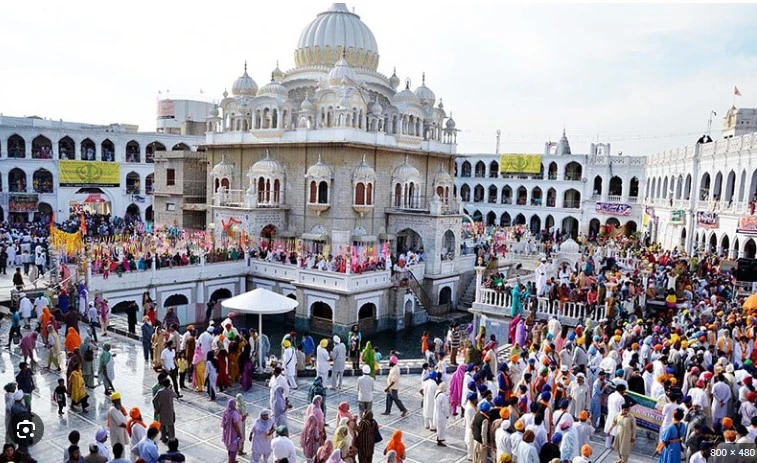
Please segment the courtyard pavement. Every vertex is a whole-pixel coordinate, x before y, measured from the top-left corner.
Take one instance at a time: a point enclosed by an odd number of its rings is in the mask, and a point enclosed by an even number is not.
[[[376,446],[375,462],[383,462],[383,450],[394,429],[401,429],[407,450],[408,463],[454,463],[466,461],[462,417],[450,418],[446,448],[437,447],[435,434],[424,429],[421,410],[420,375],[403,375],[399,396],[410,412],[404,419],[395,407],[390,416],[382,416],[385,406],[384,385],[387,377],[378,375],[374,392],[373,410],[384,440]],[[67,435],[71,430],[78,429],[82,436],[81,446],[85,448],[94,438],[96,430],[105,424],[105,416],[111,402],[104,396],[102,386],[91,392],[89,414],[67,412],[61,418],[57,414],[57,407],[51,399],[59,374],[39,367],[35,373],[37,389],[34,393],[32,409],[45,423],[44,437],[40,443],[31,448],[31,455],[41,463],[53,463],[62,461],[63,449],[68,446]],[[221,441],[220,419],[227,400],[242,391],[237,387],[218,395],[216,402],[210,402],[207,395],[184,390],[184,397],[176,402],[176,434],[188,462],[217,463],[226,462],[226,452]],[[148,424],[152,416],[151,389],[157,375],[145,364],[140,342],[112,333],[109,337],[116,362],[115,388],[123,395],[122,403],[126,408],[139,407]],[[292,392],[290,398],[293,408],[288,414],[290,435],[298,449],[298,456],[305,461],[299,448],[299,438],[307,405],[307,392],[312,379],[302,378],[298,380],[299,390]],[[329,391],[326,400],[329,437],[334,433],[336,408],[341,401],[349,402],[352,412],[357,411],[356,377],[346,377],[342,391]],[[0,361],[0,386],[13,380],[20,358],[18,349],[15,345],[10,353],[4,347],[7,342],[8,321],[6,317],[0,329],[0,341],[3,345]],[[246,433],[262,409],[268,408],[269,389],[260,383],[255,383],[252,389],[244,395],[249,415]],[[632,463],[650,462],[656,443],[640,433],[637,439],[636,450],[631,459]],[[594,463],[615,462],[618,454],[605,451],[602,435],[595,435],[592,439]],[[248,462],[248,458],[240,457],[239,462]],[[166,447],[159,443],[161,452]],[[249,451],[249,440],[245,448]]]

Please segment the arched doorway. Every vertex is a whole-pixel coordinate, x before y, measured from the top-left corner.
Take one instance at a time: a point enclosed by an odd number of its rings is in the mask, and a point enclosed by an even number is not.
[[[128,206],[126,210],[126,214],[131,217],[133,217],[139,220],[141,220],[141,215],[139,207],[135,204],[133,203]]]
[[[744,257],[749,258],[755,258],[755,254],[757,254],[757,247],[753,239],[749,239],[749,241],[745,244],[744,253]]]
[[[535,214],[531,217],[530,222],[530,227],[531,233],[535,235],[536,234],[541,230],[541,218],[537,215]]]
[[[359,307],[358,314],[358,325],[360,330],[364,332],[372,332],[376,330],[377,321],[376,316],[377,309],[374,303],[366,303]]]
[[[621,196],[623,187],[623,180],[619,176],[615,176],[610,179],[609,186],[609,190],[608,194],[611,196]]]
[[[45,136],[40,135],[33,139],[32,144],[32,159],[52,159],[52,142]]]
[[[131,163],[139,163],[141,158],[140,153],[140,146],[138,142],[132,140],[127,143],[125,149],[125,158],[126,162]]]
[[[474,222],[482,222],[483,220],[483,216],[481,212],[482,211],[476,210],[471,217]]]
[[[139,174],[133,171],[126,174],[126,194],[141,194],[140,188],[141,190],[140,179]]]
[[[606,225],[610,225],[614,227],[619,227],[620,225],[620,223],[618,219],[613,217],[606,219]]]
[[[15,168],[10,171],[8,175],[9,191],[12,192],[26,192],[27,186],[27,178],[26,173],[22,170],[18,168]]]
[[[145,220],[148,222],[154,222],[154,214],[152,205],[151,205],[146,208],[145,213]]]
[[[149,195],[153,194],[154,174],[150,174],[146,176],[145,183],[145,194]]]
[[[182,294],[173,294],[167,298],[164,302],[163,307],[174,307],[184,305],[188,305],[189,302],[186,296]]]
[[[146,148],[146,154],[145,159],[147,163],[154,163],[154,156],[157,151],[166,151],[165,147],[162,143],[158,142],[153,142],[148,144]]]
[[[564,179],[570,181],[577,181],[581,180],[582,176],[582,166],[578,162],[572,161],[565,166],[565,172]]]
[[[419,252],[423,247],[423,241],[419,234],[415,230],[407,228],[399,232],[396,237],[397,255],[407,253],[407,251]]]
[[[107,139],[102,142],[101,147],[101,161],[110,162],[115,161],[115,148],[113,142]]]
[[[525,225],[526,223],[526,219],[524,215],[522,214],[518,214],[516,217],[514,222],[513,225]]]
[[[630,236],[637,232],[638,227],[635,221],[627,221],[625,225],[625,232],[627,236]]]
[[[49,204],[44,202],[39,202],[37,208],[37,210],[34,214],[34,219],[33,219],[35,223],[40,223],[45,225],[49,225],[50,221],[52,220],[52,216],[53,212],[52,208]]]
[[[454,232],[451,230],[447,230],[443,237],[443,244],[441,256],[442,256],[442,260],[450,260],[454,259],[456,251],[456,245]]]
[[[545,225],[544,227],[547,232],[551,232],[555,225],[555,221],[553,216],[551,214],[546,217],[545,221]]]
[[[724,234],[721,239],[721,245],[720,250],[721,248],[721,254],[724,254],[727,258],[729,250],[730,242],[729,238],[727,234]]]
[[[598,175],[594,177],[593,188],[593,195],[598,197],[601,196],[602,192],[602,187],[603,181],[602,176]]]
[[[209,300],[219,302],[224,300],[229,299],[233,296],[230,290],[226,288],[220,288],[212,292]]]
[[[440,290],[439,295],[439,304],[440,306],[444,306],[450,304],[452,300],[452,291],[450,287],[449,286],[445,286]]]
[[[17,134],[13,134],[8,138],[7,145],[7,152],[9,158],[26,158],[25,144],[25,140]]]
[[[317,301],[312,304],[310,308],[311,316],[311,330],[315,332],[324,333],[331,333],[333,328],[333,311],[329,305],[321,301]]]
[[[578,233],[579,229],[579,221],[575,218],[571,216],[563,218],[562,224],[562,228],[561,232],[570,236],[575,239]]]
[[[600,231],[601,223],[599,219],[594,218],[590,221],[589,226],[589,234],[591,238],[596,237],[598,236]]]
[[[708,246],[707,251],[711,253],[716,253],[717,251],[717,237],[714,232],[710,237]]]
[[[173,308],[179,320],[179,325],[182,326],[186,324],[189,301],[187,297],[182,294],[173,294],[164,301],[163,307],[158,309],[158,317],[162,320],[165,316],[169,308]]]
[[[277,227],[271,224],[269,224],[262,228],[260,234],[261,242],[260,244],[263,249],[268,250],[270,249],[272,242],[275,238],[278,232]]]
[[[75,160],[75,144],[72,138],[65,136],[59,140],[59,159],[64,160]]]
[[[95,149],[96,145],[91,139],[87,138],[81,142],[80,147],[81,160],[95,160]]]
[[[487,213],[486,220],[486,224],[487,226],[491,226],[496,225],[497,215],[494,211],[491,211]]]
[[[178,143],[173,146],[171,150],[174,151],[190,151],[190,148],[184,143]]]
[[[504,212],[501,217],[500,222],[500,226],[505,227],[509,227],[511,224],[511,218],[509,213],[505,212]]]
[[[472,169],[470,162],[466,161],[464,161],[462,165],[462,169],[461,177],[467,178],[471,177],[471,173]]]

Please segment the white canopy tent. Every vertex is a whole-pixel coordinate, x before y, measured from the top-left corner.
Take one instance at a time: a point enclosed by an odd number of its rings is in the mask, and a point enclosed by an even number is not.
[[[222,307],[235,312],[240,313],[257,314],[259,318],[258,334],[262,335],[262,315],[274,315],[287,313],[295,309],[299,304],[297,300],[282,295],[263,288],[257,288],[243,294],[221,301]],[[264,364],[261,350],[259,350],[259,365],[262,369]]]

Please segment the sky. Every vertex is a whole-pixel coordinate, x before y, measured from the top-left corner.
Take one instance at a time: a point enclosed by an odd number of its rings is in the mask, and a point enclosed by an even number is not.
[[[591,141],[611,142],[613,154],[648,155],[692,143],[706,130],[709,111],[718,112],[713,121],[713,138],[718,138],[724,115],[734,101],[733,88],[737,85],[743,97],[736,97],[736,106],[757,107],[757,5],[647,5],[515,4],[496,2],[366,2],[348,3],[375,34],[380,54],[379,71],[391,76],[394,66],[402,81],[409,77],[416,88],[422,75],[460,127],[458,153],[494,153],[496,130],[502,130],[500,151],[542,153],[545,141],[557,141],[564,126],[574,153],[587,153]],[[259,86],[265,85],[278,59],[282,71],[294,67],[293,55],[300,33],[330,3],[309,1],[268,2],[148,1],[115,2],[68,0],[4,3],[0,42],[4,44],[0,80],[0,113],[12,116],[32,116],[91,123],[135,123],[144,131],[154,130],[158,92],[218,99],[242,72],[244,61]]]

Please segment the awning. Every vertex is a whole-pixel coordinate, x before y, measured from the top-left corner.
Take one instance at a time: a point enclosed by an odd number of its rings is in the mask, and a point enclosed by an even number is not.
[[[287,231],[281,231],[276,234],[276,238],[292,238],[296,237],[296,233],[295,232]]]
[[[221,304],[224,308],[240,313],[244,313],[264,315],[273,315],[287,313],[295,309],[298,305],[298,301],[266,289],[262,288],[257,288],[253,290],[245,293],[222,301]]]
[[[104,203],[108,202],[107,200],[103,198],[100,194],[96,193],[91,193],[93,194],[90,194],[84,199],[83,203],[86,204],[91,204]]]
[[[324,242],[328,241],[328,237],[329,238],[327,234],[307,233],[303,233],[301,237],[304,240],[315,241]]]
[[[393,241],[396,239],[396,235],[392,234],[384,233],[380,233],[378,236],[379,239],[383,241]]]
[[[373,235],[352,235],[352,241],[355,242],[373,242],[377,241],[377,237]]]

